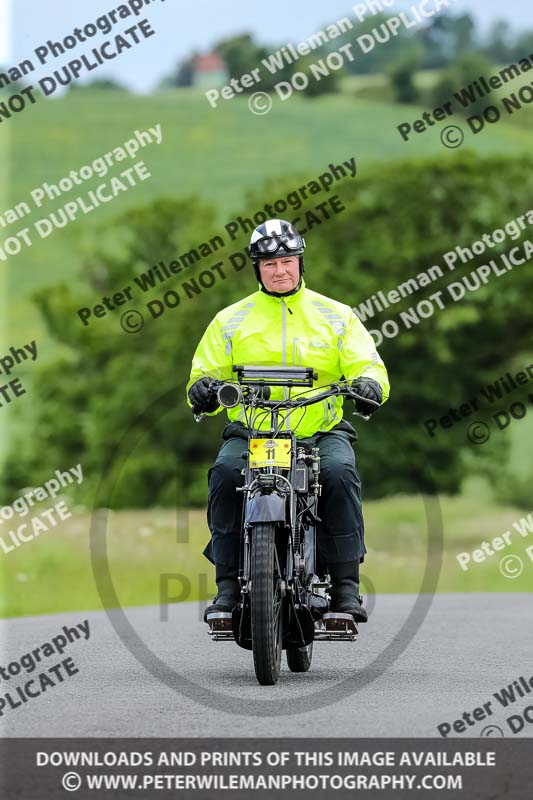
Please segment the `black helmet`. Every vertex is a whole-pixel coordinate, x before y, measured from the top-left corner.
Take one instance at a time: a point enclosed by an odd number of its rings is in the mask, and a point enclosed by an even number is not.
[[[267,291],[263,284],[259,269],[259,263],[260,259],[275,258],[286,256],[298,256],[300,279],[296,288],[291,292],[284,294],[292,294],[299,290],[304,270],[304,261],[303,254],[306,246],[305,241],[298,231],[290,222],[280,219],[270,219],[261,224],[253,231],[248,249],[252,260],[255,274],[258,281],[261,285],[263,292],[277,297],[277,293]]]
[[[272,219],[266,221],[257,227],[252,234],[249,247],[249,254],[254,262],[263,259],[277,257],[281,255],[295,255],[302,256],[305,249],[305,241],[298,231],[290,222],[280,219]]]

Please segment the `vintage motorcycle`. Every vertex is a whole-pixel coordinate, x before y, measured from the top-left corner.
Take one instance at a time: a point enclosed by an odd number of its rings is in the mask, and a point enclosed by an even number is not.
[[[248,429],[248,448],[243,454],[244,485],[236,489],[244,495],[239,578],[242,599],[232,612],[214,612],[207,615],[209,633],[214,641],[234,640],[240,647],[252,650],[257,681],[262,685],[274,685],[279,678],[282,650],[286,651],[288,668],[294,672],[306,672],[310,669],[314,640],[338,640],[355,641],[358,633],[354,619],[350,614],[328,612],[330,582],[324,571],[317,567],[316,547],[317,507],[321,489],[319,448],[305,449],[299,442],[293,430],[280,423],[280,412],[302,408],[340,394],[357,401],[358,397],[347,381],[329,384],[317,393],[301,392],[291,399],[292,387],[312,387],[318,375],[310,367],[275,367],[233,366],[237,379],[235,383],[212,380],[211,391],[216,392],[219,403],[227,409],[242,404],[245,410],[244,420]],[[271,386],[284,387],[285,399],[270,400]],[[256,422],[270,412],[270,429],[257,429]],[[198,423],[205,415],[196,413],[195,418]]]

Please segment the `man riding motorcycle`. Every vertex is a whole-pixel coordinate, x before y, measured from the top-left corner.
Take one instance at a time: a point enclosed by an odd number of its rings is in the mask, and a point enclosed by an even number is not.
[[[257,291],[220,311],[208,326],[194,354],[187,390],[188,403],[195,413],[218,414],[222,409],[210,386],[211,379],[233,381],[232,364],[312,366],[318,373],[318,386],[346,379],[361,397],[382,404],[389,396],[388,375],[371,336],[349,306],[307,289],[303,278],[305,241],[291,222],[273,218],[258,226],[251,236],[249,251],[259,286]],[[342,397],[336,396],[302,409],[285,412],[284,427],[293,429],[299,444],[319,447],[322,491],[318,505],[317,562],[329,571],[331,582],[331,611],[352,614],[356,622],[367,622],[367,615],[359,595],[359,565],[366,553],[361,500],[361,486],[352,444],[358,437],[352,425],[343,418]],[[205,615],[212,611],[231,611],[241,598],[238,577],[243,495],[235,490],[243,484],[243,446],[247,437],[247,429],[243,423],[245,408],[241,404],[227,410],[230,422],[224,428],[222,448],[208,473],[209,489],[207,516],[211,539],[203,554],[215,565],[218,593]],[[356,402],[356,409],[367,416],[378,407],[362,399]],[[283,398],[285,389],[273,386],[271,399]],[[268,427],[270,415],[266,414],[261,426]]]

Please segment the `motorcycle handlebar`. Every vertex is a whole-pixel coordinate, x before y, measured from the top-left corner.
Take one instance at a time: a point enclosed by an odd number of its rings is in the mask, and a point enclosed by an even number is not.
[[[349,385],[342,383],[332,383],[329,389],[312,396],[292,399],[270,400],[271,389],[268,385],[259,386],[255,392],[253,387],[243,387],[242,385],[213,379],[210,386],[211,393],[217,394],[218,402],[227,409],[242,403],[249,406],[253,400],[258,400],[261,407],[268,408],[291,409],[308,406],[334,395],[346,396],[354,400],[361,400],[378,408],[381,404],[357,394]],[[244,394],[243,389],[248,390]]]

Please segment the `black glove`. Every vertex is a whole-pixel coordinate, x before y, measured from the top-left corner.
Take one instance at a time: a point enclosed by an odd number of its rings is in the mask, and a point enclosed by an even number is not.
[[[381,404],[383,395],[381,387],[375,380],[362,376],[352,382],[352,388],[358,395]],[[357,411],[365,416],[369,416],[377,410],[378,406],[371,403],[367,403],[363,400],[355,399],[355,403]]]
[[[210,378],[204,377],[195,382],[190,388],[188,394],[190,400],[193,406],[192,410],[196,414],[213,412],[221,405],[218,401],[216,393],[210,388],[212,382]]]

